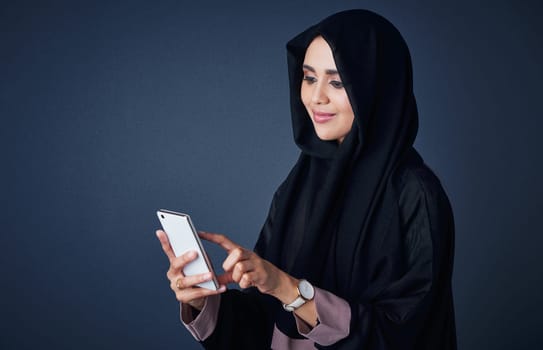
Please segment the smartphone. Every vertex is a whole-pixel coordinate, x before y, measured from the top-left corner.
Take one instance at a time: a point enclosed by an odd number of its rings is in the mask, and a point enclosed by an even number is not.
[[[198,254],[197,258],[186,265],[183,269],[183,275],[188,276],[209,272],[213,272],[213,279],[199,284],[197,286],[213,290],[217,290],[219,285],[210,260],[204,249],[200,239],[189,215],[168,210],[162,209],[157,211],[157,215],[166,234],[176,257],[181,255],[188,251],[195,250]]]

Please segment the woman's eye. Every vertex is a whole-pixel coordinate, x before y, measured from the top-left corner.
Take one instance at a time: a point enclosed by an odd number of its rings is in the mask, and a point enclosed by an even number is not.
[[[331,85],[335,88],[340,89],[344,87],[343,83],[340,81],[332,80],[334,81],[330,81],[330,85]]]
[[[311,76],[304,76],[303,79],[305,81],[309,84],[312,84],[316,82],[316,78]]]

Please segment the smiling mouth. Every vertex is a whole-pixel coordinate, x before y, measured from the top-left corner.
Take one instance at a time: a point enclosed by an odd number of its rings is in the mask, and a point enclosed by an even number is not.
[[[314,121],[317,123],[325,123],[329,121],[335,117],[335,113],[328,113],[313,111],[313,113]]]

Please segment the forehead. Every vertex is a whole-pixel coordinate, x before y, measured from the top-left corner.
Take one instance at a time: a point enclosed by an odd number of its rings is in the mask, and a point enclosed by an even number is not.
[[[326,41],[322,36],[317,36],[309,45],[307,48],[304,59],[304,64],[310,65],[316,69],[335,69],[336,67],[331,48]]]

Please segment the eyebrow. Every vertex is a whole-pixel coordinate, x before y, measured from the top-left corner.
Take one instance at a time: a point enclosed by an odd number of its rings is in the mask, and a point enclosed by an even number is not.
[[[326,69],[325,72],[328,75],[334,75],[338,74],[338,71],[334,69]],[[308,70],[314,73],[316,73],[316,69],[311,66],[306,64],[303,64],[303,68]]]

